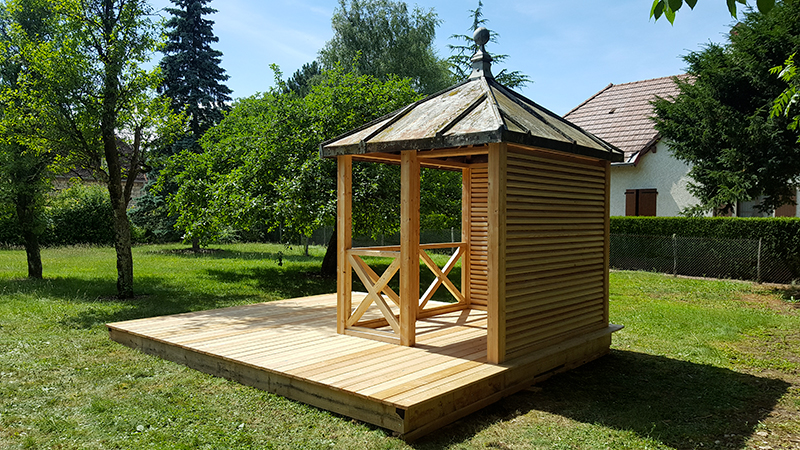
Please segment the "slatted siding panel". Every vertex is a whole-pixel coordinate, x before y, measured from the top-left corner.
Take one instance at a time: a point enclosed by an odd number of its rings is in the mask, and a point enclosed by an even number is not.
[[[545,345],[554,338],[564,338],[604,327],[604,236],[605,212],[605,174],[603,166],[575,159],[554,159],[549,155],[509,147],[507,183],[506,290],[506,356],[512,358]]]
[[[470,210],[470,271],[469,275],[470,287],[470,301],[473,306],[488,307],[488,269],[487,265],[488,257],[488,168],[477,166],[471,170],[471,181],[470,186],[472,203]]]

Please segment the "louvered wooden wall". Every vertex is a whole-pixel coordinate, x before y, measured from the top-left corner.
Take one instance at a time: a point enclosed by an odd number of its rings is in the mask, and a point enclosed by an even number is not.
[[[608,326],[606,294],[607,280],[604,254],[606,246],[606,162],[585,160],[509,146],[507,156],[505,279],[505,359],[512,358],[563,339]]]
[[[469,251],[470,262],[469,267],[469,283],[470,303],[473,307],[486,309],[488,300],[488,169],[486,164],[471,166],[469,184],[471,204],[469,210],[470,218],[469,222],[470,230],[469,240],[470,244]]]

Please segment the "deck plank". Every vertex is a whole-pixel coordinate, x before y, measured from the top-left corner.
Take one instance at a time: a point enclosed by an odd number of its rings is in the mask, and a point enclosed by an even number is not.
[[[498,365],[487,363],[487,314],[486,310],[466,309],[417,320],[417,346],[407,347],[336,333],[336,293],[317,296],[135,320],[108,324],[111,338],[125,345],[204,371],[387,428],[405,436],[417,437],[519,390],[541,372],[558,370],[559,353],[573,352],[581,362],[606,353],[610,337],[602,329],[590,335],[589,353],[578,351],[580,339],[541,354],[541,364],[535,355]],[[352,293],[356,302],[363,293]]]

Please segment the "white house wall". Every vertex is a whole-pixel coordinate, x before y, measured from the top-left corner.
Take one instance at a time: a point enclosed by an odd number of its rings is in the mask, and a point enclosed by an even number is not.
[[[625,216],[625,192],[629,189],[640,189],[655,188],[657,192],[656,209],[658,217],[671,216],[678,216],[681,210],[694,205],[698,203],[698,199],[688,192],[687,186],[690,179],[688,175],[690,166],[674,158],[671,154],[666,144],[659,142],[655,152],[650,152],[640,157],[638,165],[611,165],[610,199],[610,216]]]

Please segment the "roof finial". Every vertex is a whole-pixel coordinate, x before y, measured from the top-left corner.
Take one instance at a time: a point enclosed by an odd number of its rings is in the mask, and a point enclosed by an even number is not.
[[[486,50],[484,45],[490,41],[490,31],[484,27],[478,27],[475,31],[473,36],[474,40],[479,47],[475,54],[471,57],[473,71],[468,79],[473,79],[481,77],[489,78],[493,78],[491,71],[491,63],[493,60]]]

